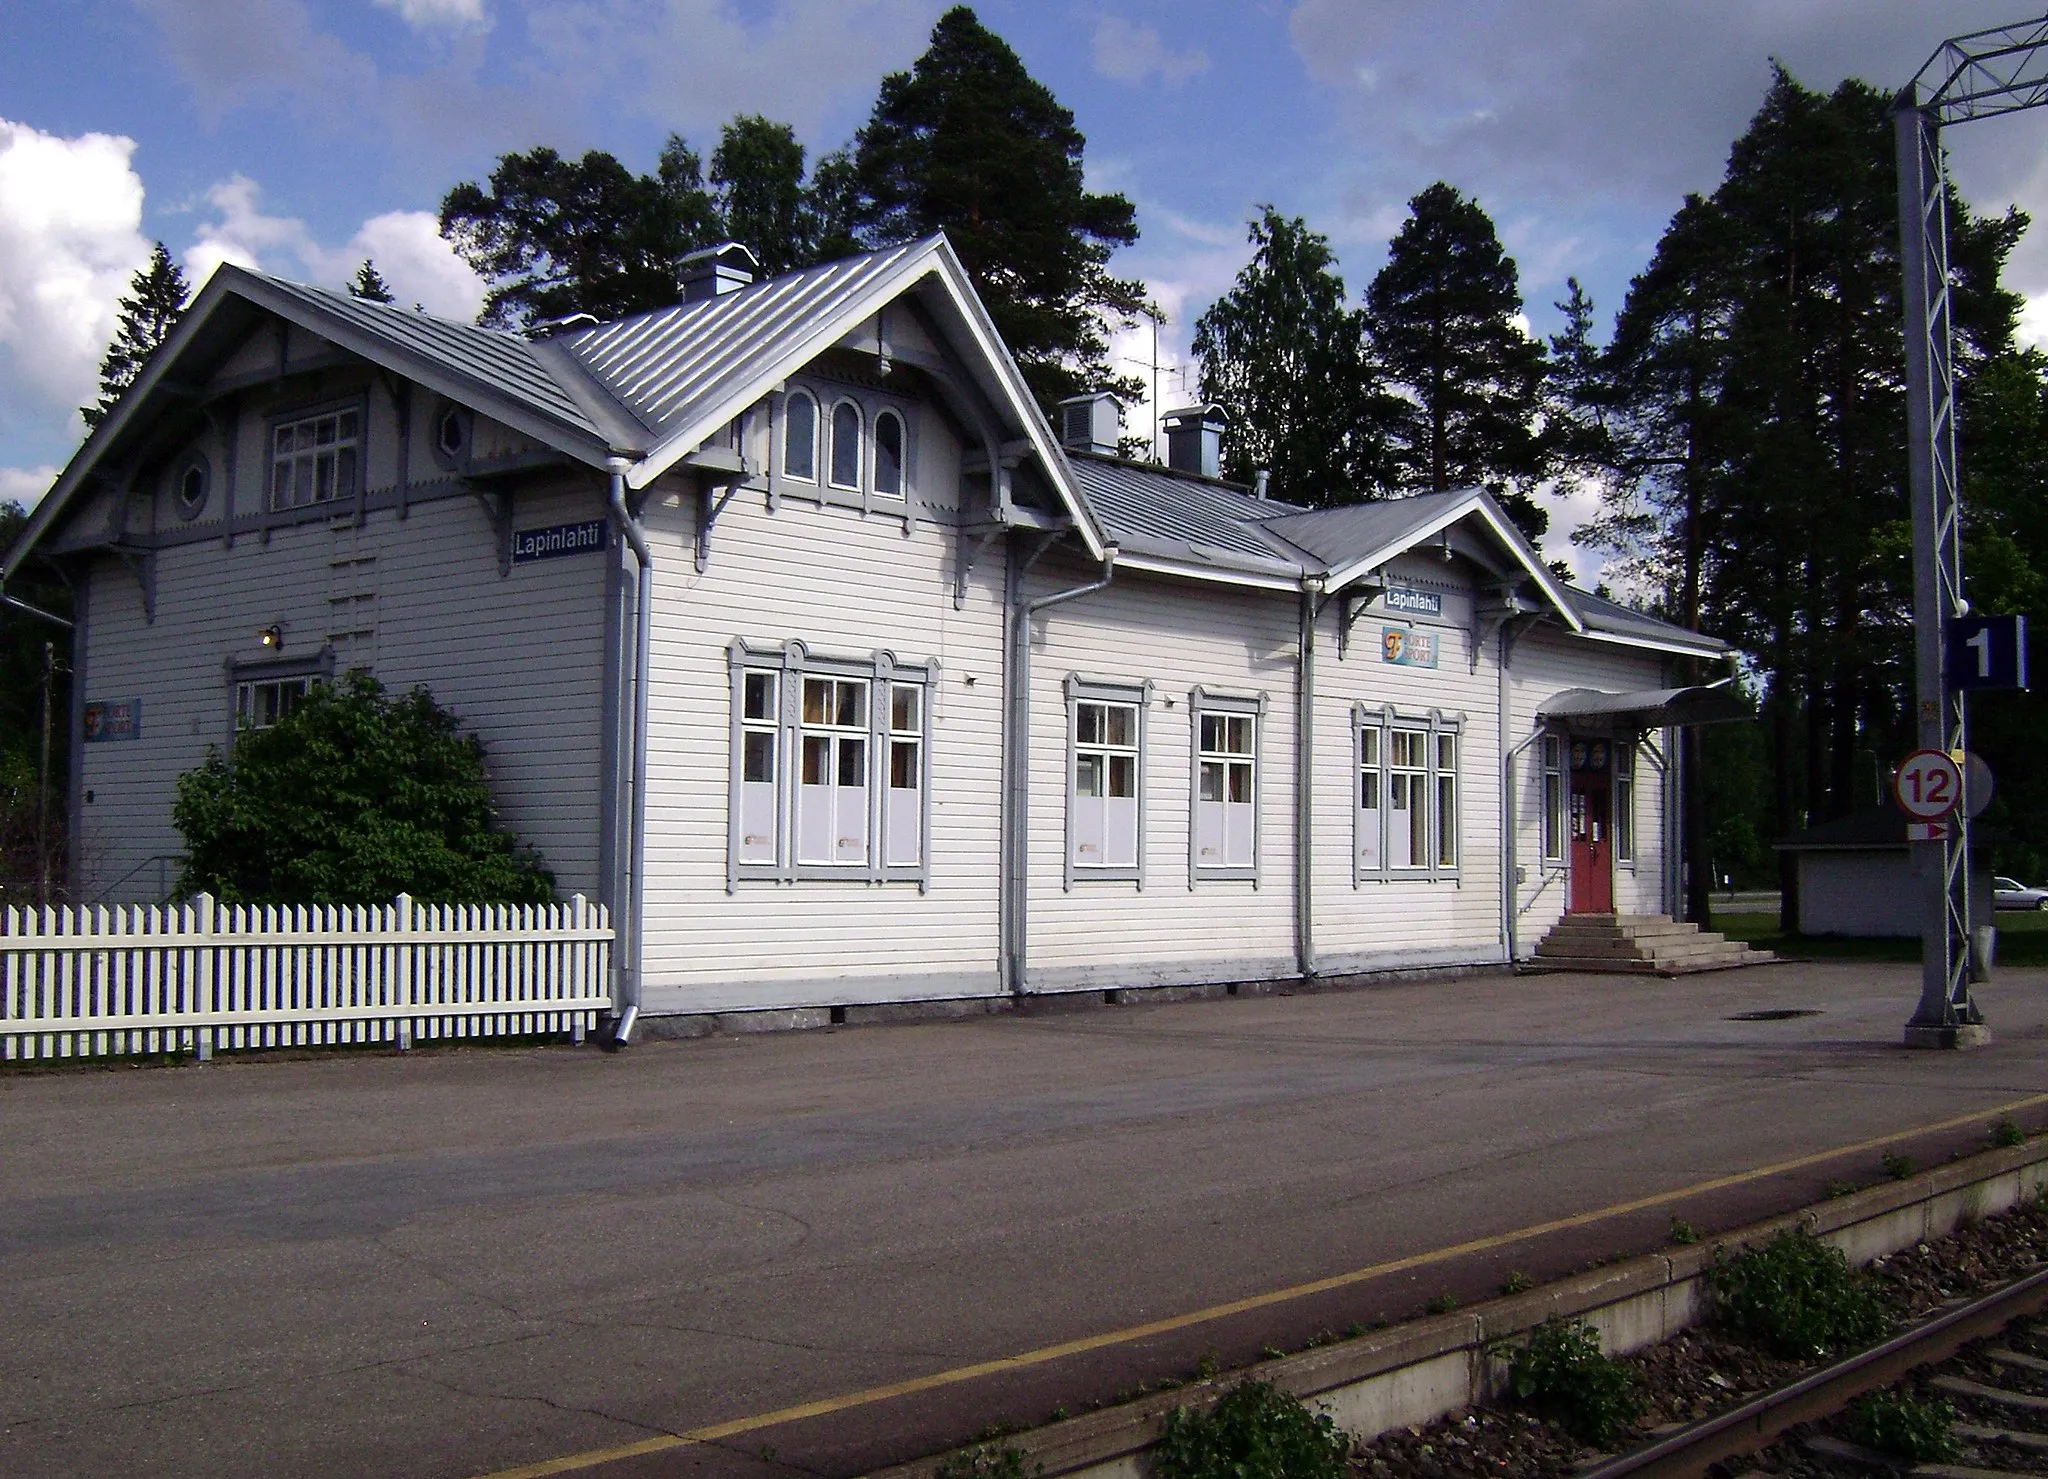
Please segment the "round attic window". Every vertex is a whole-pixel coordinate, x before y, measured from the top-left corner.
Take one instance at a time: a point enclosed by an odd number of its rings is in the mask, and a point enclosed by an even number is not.
[[[444,404],[434,423],[433,446],[436,457],[445,466],[454,468],[467,458],[471,450],[472,420],[467,409],[458,405]]]
[[[197,517],[205,507],[210,491],[210,468],[204,456],[195,454],[179,465],[172,481],[172,491],[178,515],[187,522]]]

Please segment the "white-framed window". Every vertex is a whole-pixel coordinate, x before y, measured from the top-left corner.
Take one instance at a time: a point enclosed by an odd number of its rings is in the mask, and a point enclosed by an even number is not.
[[[790,384],[769,402],[771,454],[767,487],[771,509],[783,496],[908,519],[917,458],[917,415],[914,403],[868,385],[807,378]]]
[[[786,396],[783,406],[783,443],[781,470],[784,476],[801,482],[814,483],[818,481],[818,441],[819,423],[817,400],[807,392],[795,391]]]
[[[1635,816],[1635,744],[1631,739],[1623,738],[1616,741],[1613,748],[1613,831],[1614,855],[1617,863],[1631,865],[1636,861]]]
[[[873,490],[879,497],[898,498],[904,497],[904,459],[906,440],[903,420],[895,411],[884,410],[876,415],[874,422],[874,457]]]
[[[1070,890],[1077,879],[1141,881],[1144,850],[1144,728],[1150,686],[1091,681],[1073,674],[1066,682],[1069,717],[1066,885]]]
[[[750,879],[784,882],[831,878],[928,883],[930,793],[927,782],[937,663],[903,663],[886,651],[856,658],[815,654],[800,640],[767,647],[741,639],[729,649],[733,707],[728,888]]]
[[[861,486],[861,472],[864,459],[862,442],[863,418],[860,407],[851,400],[842,400],[833,406],[830,427],[830,482],[833,487],[849,491],[859,491]]]
[[[1542,856],[1546,863],[1561,864],[1564,859],[1566,818],[1566,776],[1564,768],[1564,743],[1561,736],[1550,734],[1541,740],[1542,760]]]
[[[1355,882],[1398,879],[1457,880],[1462,839],[1460,771],[1463,718],[1434,710],[1420,716],[1361,705],[1355,711],[1357,787],[1354,827]]]
[[[275,423],[272,430],[269,507],[276,512],[355,498],[361,477],[361,407],[351,406]]]
[[[1190,825],[1190,886],[1203,879],[1258,879],[1258,795],[1260,732],[1265,700],[1263,695],[1243,697],[1213,693],[1198,687],[1191,692],[1189,709],[1194,743]]]
[[[310,693],[315,679],[310,675],[241,681],[236,684],[235,712],[237,729],[264,730],[275,726],[293,713]]]

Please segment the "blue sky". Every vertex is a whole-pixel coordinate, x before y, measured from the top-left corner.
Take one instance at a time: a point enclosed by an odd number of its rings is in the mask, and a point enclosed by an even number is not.
[[[430,216],[450,184],[486,176],[497,154],[545,143],[566,151],[600,147],[645,170],[671,129],[708,152],[724,119],[748,111],[790,121],[814,153],[840,145],[866,117],[882,74],[913,62],[943,6],[930,0],[336,0],[0,0],[0,496],[33,500],[75,448],[117,296],[155,238],[164,240],[197,280],[223,259],[336,285],[368,253],[404,295],[450,314],[474,310],[478,286],[435,239]],[[1371,277],[1412,193],[1442,177],[1481,200],[1519,262],[1533,328],[1552,329],[1567,274],[1581,277],[1607,321],[1685,191],[1713,188],[1730,143],[1759,103],[1773,56],[1816,88],[1852,75],[1901,84],[1948,34],[2018,19],[2017,0],[1717,0],[1330,0],[1152,3],[1147,0],[994,0],[977,10],[1071,110],[1087,137],[1090,181],[1134,200],[1144,238],[1115,265],[1149,282],[1169,317],[1160,358],[1182,366],[1191,324],[1245,261],[1244,222],[1261,201],[1302,216],[1333,240],[1354,299]],[[2048,207],[2048,112],[1973,125],[1951,133],[1952,169],[1977,208]],[[2022,246],[2010,279],[2048,314],[2048,236]],[[1119,354],[1150,359],[1150,334],[1119,340]],[[1181,397],[1170,369],[1160,399]]]

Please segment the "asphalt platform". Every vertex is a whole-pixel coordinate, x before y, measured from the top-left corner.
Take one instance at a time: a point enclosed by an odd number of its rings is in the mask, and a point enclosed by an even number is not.
[[[1708,1234],[1823,1196],[1830,1181],[1874,1182],[1885,1149],[1927,1164],[1980,1146],[2002,1106],[2030,1129],[2048,1124],[2048,971],[2005,971],[1979,992],[1995,1041],[1971,1053],[1908,1052],[1899,1042],[1919,984],[1914,966],[1783,964],[1673,980],[1552,974],[651,1043],[612,1057],[587,1048],[419,1050],[143,1068],[0,1071],[0,1474],[41,1475],[344,1475],[851,1476],[1189,1370],[1208,1353],[1229,1366],[1328,1331],[1416,1314],[1430,1298],[1484,1299],[1514,1270],[1539,1278],[1662,1244],[1676,1214]],[[1307,1295],[1285,1291],[1348,1273],[1360,1276]]]

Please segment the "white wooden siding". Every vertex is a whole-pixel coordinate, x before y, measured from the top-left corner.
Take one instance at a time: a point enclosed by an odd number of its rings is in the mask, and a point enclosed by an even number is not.
[[[1293,767],[1298,605],[1292,592],[1265,593],[1161,579],[1124,571],[1102,592],[1052,608],[1034,621],[1030,740],[1029,984],[1035,990],[1192,983],[1291,975],[1295,972],[1293,909]],[[1069,748],[1064,682],[1070,674],[1112,682],[1155,685],[1144,722],[1144,884],[1077,878],[1071,891],[1064,886]],[[1198,685],[1227,694],[1266,694],[1260,737],[1258,881],[1202,879],[1190,887],[1191,690]],[[1089,582],[1095,567],[1065,563],[1031,573],[1028,598]]]
[[[1474,659],[1470,593],[1460,566],[1424,558],[1396,561],[1388,572],[1396,585],[1441,594],[1445,611],[1437,618],[1386,613],[1378,600],[1355,620],[1340,659],[1336,634],[1341,612],[1333,601],[1318,628],[1313,902],[1319,971],[1329,975],[1423,963],[1464,964],[1500,960],[1500,838],[1497,638],[1488,638]],[[1359,704],[1420,718],[1433,710],[1462,721],[1458,760],[1460,859],[1457,879],[1354,881],[1353,857],[1357,778],[1353,714]],[[1380,634],[1388,626],[1432,631],[1438,640],[1438,666],[1432,669],[1387,663]]]
[[[454,487],[431,459],[426,418],[415,411],[410,466],[416,500],[403,521],[391,510],[370,513],[361,527],[339,506],[335,518],[220,539],[173,545],[155,555],[156,620],[147,622],[139,577],[118,560],[96,559],[87,581],[83,691],[86,701],[141,699],[141,738],[82,746],[79,875],[81,897],[119,902],[155,899],[176,865],[148,861],[182,850],[170,817],[175,781],[232,734],[227,662],[316,655],[331,634],[339,668],[363,664],[394,692],[423,684],[483,740],[503,823],[540,852],[561,891],[597,895],[605,556],[594,554],[523,564],[500,576],[498,533],[477,498],[439,496]],[[517,495],[515,527],[581,521],[602,514],[601,488],[593,479]],[[263,506],[267,413],[252,400],[240,416],[236,508],[246,514]],[[387,488],[397,476],[396,423],[388,395],[379,387],[368,396],[367,483]],[[224,461],[216,458],[209,506],[197,525],[216,524],[224,507]],[[282,654],[262,648],[257,633],[274,622],[285,630]],[[478,445],[493,432],[479,419]]]
[[[960,611],[951,599],[960,539],[951,527],[920,520],[907,534],[899,511],[872,514],[790,498],[771,513],[764,491],[737,494],[718,519],[704,573],[694,570],[695,497],[664,498],[646,516],[656,568],[650,715],[644,997],[649,1012],[709,1012],[994,994],[997,990],[1004,567],[999,549],[985,554]],[[743,881],[727,892],[731,698],[728,646],[737,637],[774,645],[798,638],[816,655],[861,658],[884,648],[905,661],[938,661],[928,724],[928,783],[932,791],[929,889],[911,882]],[[950,474],[959,457],[937,415],[923,414],[912,490],[922,501],[951,502],[954,487],[933,484],[932,469]]]

